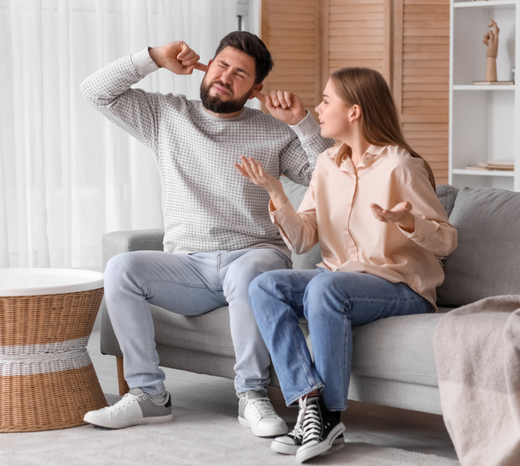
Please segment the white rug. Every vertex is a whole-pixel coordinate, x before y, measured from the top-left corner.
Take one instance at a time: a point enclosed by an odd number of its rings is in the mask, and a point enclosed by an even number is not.
[[[174,406],[174,422],[153,426],[140,426],[119,430],[110,430],[89,426],[47,432],[0,434],[0,465],[5,466],[72,466],[101,465],[142,466],[221,465],[246,466],[294,465],[294,457],[281,455],[270,450],[270,439],[255,438],[248,429],[241,427],[235,418],[220,414],[189,410]],[[331,465],[377,466],[460,466],[459,462],[441,457],[405,451],[400,449],[379,447],[364,443],[347,443],[343,449],[334,451],[304,464]],[[108,395],[107,399],[111,404],[120,398]]]

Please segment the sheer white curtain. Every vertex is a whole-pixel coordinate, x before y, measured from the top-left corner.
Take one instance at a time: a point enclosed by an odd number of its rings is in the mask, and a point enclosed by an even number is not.
[[[91,73],[121,56],[174,40],[184,40],[201,55],[201,61],[207,63],[223,36],[236,28],[237,0],[0,0],[0,267],[66,267],[99,269],[101,261],[101,237],[105,232],[126,229],[158,228],[162,226],[161,190],[153,158],[145,147],[106,120],[86,102],[79,92],[79,83]],[[196,70],[193,76],[176,76],[165,70],[158,70],[137,85],[149,91],[182,93],[191,98],[198,98],[202,73]]]

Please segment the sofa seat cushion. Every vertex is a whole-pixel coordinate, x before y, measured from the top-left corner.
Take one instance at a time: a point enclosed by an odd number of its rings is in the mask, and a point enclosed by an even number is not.
[[[418,315],[391,317],[353,328],[353,342],[352,375],[438,387],[435,362],[433,351],[433,337],[436,325],[439,320],[450,308],[440,308],[438,313],[433,313]],[[308,328],[306,323],[302,318],[299,325],[305,329],[304,333],[308,336]]]
[[[202,315],[188,317],[169,312],[157,306],[150,305],[156,334],[156,344],[177,348],[194,350],[234,358],[235,355],[231,337],[228,306],[222,307]]]

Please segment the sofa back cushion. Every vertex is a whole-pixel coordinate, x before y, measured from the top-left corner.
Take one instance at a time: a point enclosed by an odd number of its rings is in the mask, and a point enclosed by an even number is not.
[[[438,296],[437,305],[454,307],[464,305],[486,297],[509,294],[520,294],[520,193],[494,188],[463,188],[458,192],[453,209],[449,217],[450,221],[458,230],[458,247],[444,260],[445,281],[437,290]]]
[[[437,185],[436,190],[437,196],[441,204],[449,217],[453,209],[455,202],[459,189],[453,186],[449,185]]]

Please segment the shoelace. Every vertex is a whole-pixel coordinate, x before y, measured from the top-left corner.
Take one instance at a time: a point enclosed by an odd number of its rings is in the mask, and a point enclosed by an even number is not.
[[[307,407],[307,395],[299,399],[299,411],[297,421],[292,432],[291,431],[288,435],[301,443],[303,436],[303,427],[302,425],[304,420]]]
[[[136,402],[137,398],[137,396],[128,393],[124,395],[122,399],[112,406],[109,406],[102,409],[113,413],[120,410],[125,407],[131,404],[132,403]]]
[[[277,415],[274,411],[270,402],[269,398],[265,397],[266,398],[249,399],[244,396],[244,401],[248,404],[250,404],[256,409],[257,413],[260,417],[265,417],[269,415]]]
[[[317,403],[306,403],[306,407],[305,407],[303,423],[302,422],[303,436],[302,443],[305,443],[311,440],[316,439],[321,439],[322,431],[322,422]]]

